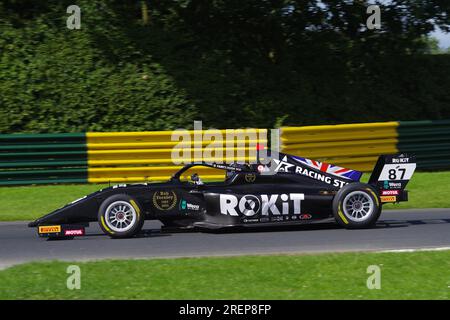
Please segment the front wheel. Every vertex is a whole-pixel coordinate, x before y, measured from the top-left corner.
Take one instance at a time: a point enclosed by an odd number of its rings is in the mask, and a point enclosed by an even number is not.
[[[381,213],[381,209],[380,200],[375,189],[369,185],[361,183],[351,183],[339,190],[335,196],[333,202],[333,213],[336,220],[340,225],[348,229],[367,228],[374,226]]]
[[[138,203],[131,197],[125,194],[117,194],[119,195],[114,195],[104,200],[99,209],[98,218],[100,226],[104,233],[113,238],[128,238],[133,236],[140,232],[144,223],[144,215]]]

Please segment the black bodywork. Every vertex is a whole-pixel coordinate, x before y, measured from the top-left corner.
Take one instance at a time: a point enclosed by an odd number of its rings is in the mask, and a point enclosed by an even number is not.
[[[233,226],[249,226],[294,223],[308,223],[333,217],[332,204],[334,196],[339,189],[348,184],[358,182],[362,173],[352,170],[345,176],[327,172],[316,167],[307,165],[296,157],[280,153],[278,160],[273,160],[268,165],[260,164],[238,164],[230,165],[208,164],[189,164],[174,175],[167,183],[122,184],[106,188],[81,198],[30,223],[30,227],[54,225],[84,225],[98,220],[98,212],[102,202],[109,197],[116,194],[126,194],[135,199],[144,211],[146,220],[160,220],[165,227],[186,228],[219,228]],[[189,169],[193,169],[199,165],[223,169],[227,177],[223,182],[200,183],[196,181],[181,181],[180,176]],[[407,181],[397,191],[396,202],[407,200],[407,193],[404,189]],[[374,171],[378,172],[389,159],[381,157]],[[378,180],[372,175],[371,184],[381,192]]]

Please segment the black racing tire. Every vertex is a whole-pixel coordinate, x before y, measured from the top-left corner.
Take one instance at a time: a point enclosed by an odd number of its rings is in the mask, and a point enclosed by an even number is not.
[[[134,236],[140,232],[143,226],[145,219],[143,210],[137,201],[129,195],[123,194],[118,194],[109,197],[102,202],[98,212],[98,222],[103,232],[113,238],[129,238]]]
[[[333,210],[333,214],[338,224],[348,229],[361,229],[373,227],[376,223],[381,213],[381,202],[378,193],[371,185],[360,183],[349,183],[338,191],[333,200],[332,206]]]

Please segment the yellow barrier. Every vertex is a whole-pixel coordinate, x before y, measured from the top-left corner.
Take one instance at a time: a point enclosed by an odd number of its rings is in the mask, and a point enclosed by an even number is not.
[[[359,140],[376,139],[393,138],[398,136],[397,132],[398,122],[383,122],[381,123],[353,124],[333,125],[316,126],[296,127],[285,127],[281,128],[281,138],[282,144],[290,144],[306,142],[315,142],[346,141]]]
[[[398,134],[397,132],[398,122],[385,122],[381,123],[348,124],[340,125],[311,126],[303,127],[285,127],[281,128],[281,136],[282,152],[327,162],[338,165],[362,171],[371,171],[379,155],[386,154],[397,153]]]
[[[172,146],[178,143],[179,140],[175,141],[172,141],[172,137],[176,138],[176,135],[189,135],[192,141],[194,138],[194,134],[199,132],[192,130],[177,130],[173,131],[162,131],[140,132],[86,132],[87,144],[92,146],[99,144],[134,143],[159,143],[164,146]],[[267,133],[266,129],[226,129],[222,130],[204,130],[200,131],[201,135],[209,137],[210,136],[219,135],[225,139],[226,134],[242,134],[253,135],[255,139],[248,139],[251,140],[266,140]],[[203,139],[207,141],[211,139]]]
[[[267,145],[267,129],[242,129],[228,130],[209,130],[197,131],[189,130],[142,132],[112,132],[100,133],[90,132],[86,133],[88,162],[88,181],[93,183],[106,182],[127,182],[160,181],[166,180],[181,167],[178,162],[173,160],[173,152],[178,155],[177,159],[186,163],[200,161],[223,163],[228,163],[238,161],[256,161],[256,143]],[[203,167],[192,168],[204,179],[224,179],[224,171]],[[191,174],[191,170],[184,175],[184,179]],[[203,141],[197,141],[200,134]]]
[[[267,129],[241,129],[227,132],[231,134],[245,134],[245,138],[239,140],[235,139],[232,145],[233,155],[229,155],[230,147],[220,140],[226,138],[227,130],[205,130],[200,132],[203,139],[194,145],[194,131],[125,132],[87,133],[88,159],[88,182],[103,183],[157,181],[167,180],[174,173],[182,167],[179,163],[175,163],[172,159],[174,148],[179,147],[178,152],[185,151],[181,154],[186,162],[198,161],[219,162],[250,161],[255,160],[256,153],[254,148],[257,143],[267,145]],[[371,171],[379,155],[399,152],[397,148],[398,138],[397,130],[398,122],[387,122],[383,123],[353,124],[300,127],[281,127],[281,138],[282,152],[319,160],[354,169],[365,171]],[[204,179],[224,179],[224,171],[203,167],[194,167],[183,175],[184,180],[195,171]],[[172,139],[174,132],[178,135],[174,142]],[[205,157],[198,160],[198,152]],[[214,141],[214,135],[220,139]]]

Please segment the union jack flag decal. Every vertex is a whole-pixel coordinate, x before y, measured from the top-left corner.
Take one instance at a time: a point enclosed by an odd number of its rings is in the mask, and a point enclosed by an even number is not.
[[[350,179],[355,181],[359,181],[362,175],[362,172],[341,167],[323,162],[295,156],[294,159],[303,164],[320,171],[340,177]]]

